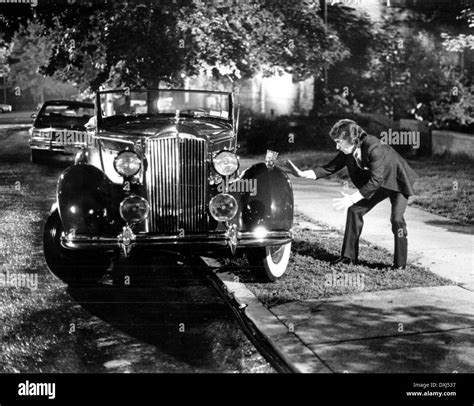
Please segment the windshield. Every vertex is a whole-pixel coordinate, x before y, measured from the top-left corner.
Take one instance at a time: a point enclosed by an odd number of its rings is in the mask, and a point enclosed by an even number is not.
[[[45,105],[42,110],[40,114],[41,117],[58,118],[63,117],[72,118],[81,118],[88,119],[94,115],[94,105],[88,106],[73,104],[53,104],[49,105]]]
[[[117,91],[99,93],[101,117],[109,117],[117,115],[144,115],[167,114],[176,115],[178,109],[180,116],[203,117],[210,117],[231,120],[230,109],[230,98],[228,93],[179,90],[164,90],[130,91],[126,89]]]

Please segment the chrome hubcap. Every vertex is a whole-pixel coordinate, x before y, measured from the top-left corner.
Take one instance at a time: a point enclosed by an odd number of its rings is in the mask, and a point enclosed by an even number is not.
[[[269,247],[270,253],[272,260],[273,263],[278,264],[281,260],[283,256],[284,252],[284,246],[272,246],[274,247]]]

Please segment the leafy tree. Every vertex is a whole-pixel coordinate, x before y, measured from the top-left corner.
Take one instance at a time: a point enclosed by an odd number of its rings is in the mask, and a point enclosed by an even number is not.
[[[473,128],[474,118],[474,83],[473,79],[474,67],[474,63],[471,57],[470,64],[466,64],[466,56],[474,56],[474,35],[470,34],[460,33],[453,35],[444,32],[440,35],[444,39],[443,45],[448,51],[461,53],[461,63],[459,69],[455,69],[452,67],[445,67],[445,77],[446,87],[438,95],[432,103],[436,124],[439,126],[457,129],[461,126]],[[461,23],[461,27],[474,28],[474,7],[470,6],[462,10],[458,17]]]
[[[217,77],[226,76],[233,80],[250,76],[262,70],[266,74],[285,71],[293,73],[297,79],[321,74],[323,64],[331,65],[346,54],[335,32],[325,27],[319,15],[319,4],[314,0],[278,1],[263,1],[257,4],[244,1],[226,6],[213,5],[203,1],[183,1],[179,3],[154,0],[126,1],[104,0],[100,2],[79,1],[58,7],[48,3],[38,5],[37,16],[47,26],[54,43],[53,53],[45,69],[48,74],[58,73],[61,77],[72,81],[83,87],[95,89],[107,82],[114,85],[155,86],[161,81],[168,83],[179,83],[183,75],[193,75],[204,69],[208,69]]]
[[[474,35],[461,33],[456,35],[451,35],[447,33],[443,33],[442,36],[444,40],[443,44],[449,51],[456,52],[463,52],[467,49],[474,50]],[[461,11],[459,17],[458,15],[458,20],[467,24],[469,28],[474,28],[474,6],[465,8]]]
[[[29,92],[33,98],[35,104],[44,102],[46,93],[51,97],[57,95],[64,95],[71,92],[71,86],[61,82],[51,77],[48,77],[40,73],[40,68],[48,62],[51,52],[51,44],[47,37],[43,36],[44,28],[41,24],[35,23],[30,23],[27,27],[23,26],[15,33],[12,39],[8,60],[9,67],[8,80],[8,86],[20,88],[20,93]]]
[[[0,9],[0,41],[10,42],[13,36],[20,28],[22,26],[26,25],[28,21],[33,17],[34,8],[30,4],[22,3],[14,3],[2,2]]]
[[[353,8],[345,6],[341,3],[332,2],[327,6],[328,17],[327,15],[328,24],[336,33],[347,50],[344,58],[333,65],[328,73],[328,84],[318,83],[324,90],[319,93],[326,101],[326,105],[321,112],[339,110],[334,108],[338,106],[344,111],[349,108],[355,112],[360,108],[356,99],[357,95],[363,94],[371,85],[363,75],[369,64],[372,54],[372,50],[378,40],[377,31],[373,28],[373,24],[369,17]]]

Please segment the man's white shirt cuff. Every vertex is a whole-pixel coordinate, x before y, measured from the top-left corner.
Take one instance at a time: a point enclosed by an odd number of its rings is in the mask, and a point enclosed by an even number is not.
[[[358,190],[357,192],[356,192],[349,196],[352,203],[355,204],[364,198]]]

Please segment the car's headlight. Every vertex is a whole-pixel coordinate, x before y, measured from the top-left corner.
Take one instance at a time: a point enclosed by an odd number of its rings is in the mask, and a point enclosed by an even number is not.
[[[135,152],[131,151],[121,151],[114,160],[114,167],[117,172],[121,175],[125,177],[130,177],[136,175],[140,171],[142,163],[139,157]]]
[[[226,221],[230,220],[236,216],[238,209],[238,204],[236,200],[232,195],[226,194],[220,194],[215,196],[210,200],[209,205],[209,210],[213,218],[219,221]]]
[[[223,176],[229,176],[233,174],[238,170],[239,166],[239,160],[236,155],[232,152],[228,151],[220,151],[213,159],[213,165],[217,173]]]

